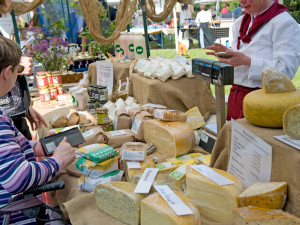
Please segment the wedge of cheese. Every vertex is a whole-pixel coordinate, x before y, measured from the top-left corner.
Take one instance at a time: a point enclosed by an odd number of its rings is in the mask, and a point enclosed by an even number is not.
[[[95,198],[98,209],[112,217],[126,224],[135,225],[139,225],[140,221],[140,202],[146,195],[134,193],[136,185],[132,183],[125,182],[119,181],[114,181],[109,183],[100,184],[95,188],[94,193]]]
[[[194,133],[192,128],[186,124],[181,122],[168,122],[157,120],[148,120],[144,122],[144,138],[147,143],[153,143],[157,150],[163,154],[169,157],[175,157],[183,155],[189,152],[193,148],[195,141]]]
[[[148,157],[146,157],[144,161],[139,162],[141,166],[141,168],[137,169],[129,169],[127,166],[126,160],[124,163],[125,167],[125,175],[127,179],[128,183],[129,181],[130,183],[133,176],[133,175],[138,174],[142,174],[145,170],[147,168],[156,168],[156,166],[152,159]]]
[[[233,223],[233,209],[238,207],[237,203],[236,198],[242,191],[243,187],[239,180],[233,175],[227,172],[218,169],[212,168],[214,171],[227,178],[234,182],[234,184],[226,185],[221,186],[215,183],[203,175],[191,168],[187,168],[186,175],[187,194],[194,201],[198,208],[202,216],[211,221],[222,223]]]
[[[179,111],[172,110],[158,109],[154,109],[154,110],[153,114],[155,118],[166,121],[173,121],[182,122],[186,122],[187,116],[187,114]]]
[[[196,129],[198,129],[205,125],[205,122],[203,117],[199,110],[199,108],[197,106],[190,109],[186,112],[187,115],[187,119],[186,123],[195,130]]]
[[[157,164],[156,163],[156,168],[158,168],[161,173],[170,173],[176,169],[181,165],[184,164],[180,161],[175,159],[174,161],[170,162],[164,162]]]
[[[300,139],[300,104],[298,104],[287,109],[284,114],[283,117],[283,132],[292,138],[296,139]]]
[[[268,209],[252,207],[242,207],[244,208],[240,208],[234,209],[234,225],[300,225],[300,219],[288,213],[281,210]]]
[[[295,91],[296,90],[295,86],[288,77],[276,69],[274,68],[269,67],[265,67],[262,71],[262,87],[266,93],[279,93]]]
[[[285,182],[257,182],[259,183],[255,183],[242,192],[237,198],[238,203],[239,207],[256,206],[254,207],[273,209],[282,209],[284,205],[287,193],[287,183]]]
[[[160,195],[159,193],[155,193],[142,200],[141,205],[141,225],[155,225],[153,224],[162,225],[197,225],[201,224],[200,215],[198,210],[196,206],[192,200],[184,194],[179,192],[174,192],[191,210],[194,214],[188,215],[178,216],[171,208],[167,203]]]

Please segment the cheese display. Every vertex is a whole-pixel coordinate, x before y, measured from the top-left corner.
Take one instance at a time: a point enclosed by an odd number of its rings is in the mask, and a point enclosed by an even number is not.
[[[265,183],[257,182],[259,183],[255,183],[242,192],[237,198],[238,203],[240,208],[241,207],[254,206],[261,208],[278,209],[282,209],[284,205],[287,193],[287,183],[285,182],[263,182]]]
[[[125,170],[125,174],[128,182],[131,182],[131,180],[133,176],[133,175],[143,173],[146,168],[156,168],[155,164],[152,159],[151,159],[148,157],[146,157],[144,161],[139,162],[141,167],[142,168],[136,169],[131,169],[127,167],[127,165],[126,161],[124,161],[125,163],[124,162]]]
[[[126,182],[118,181],[114,181],[108,183],[100,184],[95,188],[94,193],[95,198],[98,209],[116,219],[126,224],[133,225],[139,225],[140,221],[140,202],[145,196],[141,194],[134,193],[136,186],[135,184]]]
[[[222,223],[233,223],[233,209],[238,207],[237,203],[236,198],[243,190],[243,186],[239,180],[233,175],[225,171],[213,168],[212,169],[216,172],[234,182],[234,184],[224,185],[221,186],[215,183],[205,176],[201,174],[195,170],[189,167],[186,171],[186,175],[187,195],[194,201],[197,206],[199,210],[201,215],[209,220]]]
[[[283,127],[283,115],[286,110],[291,107],[295,105],[300,103],[300,90],[296,90],[292,82],[284,75],[274,69],[265,69],[263,73],[263,80],[262,87],[265,89],[257,90],[253,91],[246,95],[243,101],[243,113],[245,118],[252,124],[264,127],[279,128]]]
[[[294,85],[288,77],[276,69],[274,68],[269,67],[265,67],[262,71],[262,88],[264,89],[266,93],[279,93],[295,91],[296,89]]]
[[[169,157],[175,157],[180,156],[189,152],[194,147],[195,139],[193,131],[191,127],[184,123],[180,122],[168,122],[157,120],[149,120],[144,122],[144,138],[147,143],[153,143],[157,150],[163,154]]]
[[[174,192],[191,210],[194,213],[190,215],[185,215],[179,216],[175,213],[167,203],[160,195],[159,193],[155,193],[149,196],[141,201],[141,225],[155,225],[153,224],[162,225],[197,225],[201,224],[200,214],[196,206],[191,199],[182,193],[178,192]]]
[[[240,208],[234,209],[234,225],[288,225],[300,225],[300,219],[288,213],[281,210],[268,209],[252,207],[242,207],[244,208]]]
[[[199,110],[199,108],[197,106],[190,109],[186,112],[187,116],[187,118],[186,123],[195,130],[196,129],[198,129],[205,125],[205,122],[203,117]]]
[[[300,139],[300,104],[298,104],[287,109],[284,114],[283,117],[283,132],[292,138],[296,139]]]
[[[184,181],[184,180],[186,176],[186,169],[189,167],[187,166],[201,164],[201,162],[197,159],[188,159],[187,161],[182,164],[184,165],[181,165],[175,170],[169,174],[171,177],[180,182]]]
[[[185,122],[187,118],[187,114],[185,113],[173,110],[167,110],[159,109],[155,109],[153,114],[155,118],[160,119],[166,121],[172,121]]]
[[[160,169],[159,170],[159,172],[164,173],[169,173],[173,171],[179,167],[179,166],[183,164],[180,160],[176,160],[176,159],[171,162],[164,162],[157,164],[156,163],[156,168]]]

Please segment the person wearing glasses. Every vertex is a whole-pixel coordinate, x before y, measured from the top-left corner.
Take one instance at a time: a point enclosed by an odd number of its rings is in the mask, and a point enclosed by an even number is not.
[[[31,101],[26,79],[24,75],[28,75],[32,74],[33,65],[33,61],[30,57],[22,56],[21,59],[21,65],[23,65],[23,71],[20,71],[21,67],[18,72],[18,77],[14,86],[8,93],[0,98],[0,108],[5,109],[5,110],[14,122],[19,131],[29,140],[33,139],[32,138],[31,133],[26,121],[25,116],[29,121],[33,131],[43,126],[48,127],[46,122],[39,113],[30,106]],[[11,8],[11,0],[0,0],[0,17],[10,12]],[[1,31],[0,36],[2,36]]]

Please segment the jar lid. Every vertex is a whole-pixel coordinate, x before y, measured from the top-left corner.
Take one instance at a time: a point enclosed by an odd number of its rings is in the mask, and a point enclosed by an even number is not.
[[[49,93],[50,92],[48,88],[43,88],[45,89],[40,89],[40,93],[42,94]]]
[[[95,103],[95,99],[90,99],[89,98],[88,103]]]
[[[100,113],[107,113],[108,111],[108,109],[104,107],[100,107],[102,108],[97,108],[96,111]]]
[[[64,72],[60,75],[65,76],[69,74],[66,72]]]

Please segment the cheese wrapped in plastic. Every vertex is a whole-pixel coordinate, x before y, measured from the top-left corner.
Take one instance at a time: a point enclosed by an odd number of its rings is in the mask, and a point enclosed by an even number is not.
[[[136,174],[140,174],[144,172],[146,168],[156,168],[155,164],[151,158],[147,157],[146,157],[144,161],[139,162],[141,166],[142,167],[137,169],[129,168],[127,167],[127,163],[128,162],[124,161],[125,173],[125,175],[127,179],[128,182],[131,182],[132,177]]]
[[[100,163],[96,163],[92,161],[85,158],[79,158],[76,162],[76,166],[80,173],[81,173],[86,176],[93,178],[97,178],[101,176],[109,173],[118,169],[118,161],[120,157],[120,155],[119,154],[109,159]]]
[[[225,185],[219,185],[215,183],[205,176],[190,167],[186,171],[186,177],[187,195],[194,201],[197,206],[199,210],[201,215],[207,219],[215,222],[224,223],[233,223],[233,209],[238,207],[237,203],[236,198],[243,190],[243,186],[239,180],[233,175],[225,171],[213,168],[212,169],[216,172],[230,180],[234,182],[233,184]]]
[[[123,175],[123,171],[121,170],[116,170],[114,171],[104,175],[97,178],[93,178],[87,177],[83,175],[78,179],[78,189],[81,191],[93,192],[95,187],[99,184],[103,183],[107,183],[113,181],[121,181]]]
[[[126,182],[118,181],[113,181],[111,182],[97,185],[94,191],[94,195],[96,200],[96,204],[99,210],[116,219],[126,224],[135,225],[140,225],[140,202],[146,195],[134,193],[136,186],[135,184]]]
[[[186,122],[187,118],[187,114],[179,111],[173,110],[155,109],[154,110],[153,114],[155,118],[165,121],[173,121],[182,122]]]
[[[234,209],[234,225],[300,225],[300,219],[297,217],[281,210],[268,209],[252,207],[244,207],[242,208],[238,208]]]
[[[164,82],[171,77],[174,73],[171,66],[167,64],[163,64],[162,62],[159,67],[155,74],[155,77],[160,80]]]
[[[180,63],[176,62],[170,62],[170,64],[173,70],[173,72],[174,74],[170,77],[174,80],[179,79],[181,77],[186,75],[186,71],[185,69]]]
[[[162,225],[197,225],[201,224],[200,214],[196,206],[192,200],[187,196],[180,192],[174,192],[189,208],[194,214],[178,216],[161,196],[157,191],[141,201],[141,225],[155,225],[153,224]]]
[[[287,193],[287,183],[285,182],[258,182],[253,184],[245,190],[237,197],[237,200],[240,208],[241,207],[253,206],[261,208],[278,209],[282,209],[284,205],[286,199]]]
[[[92,161],[96,163],[99,163],[104,161],[116,155],[117,153],[111,146],[104,144],[92,144],[79,148],[78,150],[81,154],[81,156]]]
[[[157,61],[152,61],[144,73],[144,76],[151,79],[155,79],[155,74],[157,71],[159,67],[159,62]]]

